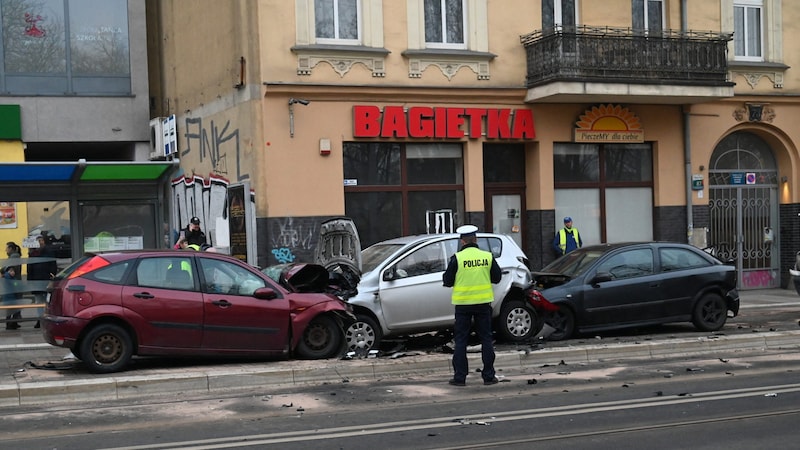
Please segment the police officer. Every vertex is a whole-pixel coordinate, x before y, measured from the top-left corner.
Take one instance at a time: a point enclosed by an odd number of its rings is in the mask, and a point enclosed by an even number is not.
[[[558,256],[562,256],[578,248],[582,247],[582,241],[577,228],[573,227],[573,222],[571,217],[568,216],[563,218],[564,227],[556,233],[553,243],[553,247]]]
[[[483,367],[481,373],[485,385],[497,384],[494,366],[495,354],[493,346],[491,325],[492,317],[492,303],[494,299],[492,284],[498,284],[502,276],[501,270],[491,253],[480,249],[477,244],[477,227],[473,225],[464,225],[455,231],[460,234],[462,248],[451,257],[443,277],[443,286],[453,288],[451,297],[455,310],[455,347],[452,361],[454,376],[448,383],[455,386],[465,386],[468,372],[467,345],[473,319],[481,345]]]

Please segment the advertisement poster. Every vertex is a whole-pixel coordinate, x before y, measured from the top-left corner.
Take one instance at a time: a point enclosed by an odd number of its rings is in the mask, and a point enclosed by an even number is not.
[[[18,224],[17,225],[16,202],[0,202],[0,228],[17,228]]]
[[[242,261],[248,262],[248,251],[246,209],[248,197],[248,191],[245,185],[235,185],[228,188],[229,223],[230,236],[230,255]]]

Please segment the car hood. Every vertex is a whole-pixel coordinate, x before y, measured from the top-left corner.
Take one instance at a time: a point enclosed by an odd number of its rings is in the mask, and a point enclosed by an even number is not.
[[[318,264],[300,263],[288,263],[265,268],[261,271],[290,292],[309,293],[330,293],[345,299],[355,295],[359,279],[358,274],[353,272],[348,265],[339,266],[329,269]]]
[[[569,276],[564,274],[548,272],[533,272],[532,275],[533,281],[533,285],[540,291],[554,287],[564,285],[573,279]]]

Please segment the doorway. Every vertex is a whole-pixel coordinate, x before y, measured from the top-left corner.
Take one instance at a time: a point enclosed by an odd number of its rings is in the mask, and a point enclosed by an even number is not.
[[[507,235],[513,239],[521,249],[523,248],[522,229],[521,219],[523,215],[521,211],[522,204],[522,195],[519,193],[508,193],[490,192],[486,194],[491,199],[489,215],[491,222],[491,229],[493,233],[502,234]]]
[[[739,276],[738,289],[766,289],[780,287],[780,262],[778,246],[778,172],[773,154],[768,144],[758,136],[749,132],[735,132],[723,139],[714,150],[709,168],[709,243],[720,260],[735,260]]]
[[[525,218],[525,169],[526,165],[525,148],[524,144],[484,144],[483,153],[484,179],[484,201],[486,213],[485,224],[485,229],[495,233],[507,235],[513,239],[521,249],[525,250],[524,222]]]

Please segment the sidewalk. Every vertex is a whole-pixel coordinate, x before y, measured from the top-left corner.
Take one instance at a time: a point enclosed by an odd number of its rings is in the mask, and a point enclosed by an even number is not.
[[[450,373],[451,354],[428,354],[411,352],[396,358],[388,357],[346,360],[336,359],[312,361],[301,360],[218,363],[205,364],[197,360],[164,368],[146,368],[106,375],[87,374],[84,369],[73,369],[76,361],[64,358],[71,354],[67,350],[44,343],[40,330],[33,328],[34,321],[22,322],[22,329],[12,331],[0,330],[0,407],[45,404],[67,404],[81,402],[89,398],[94,401],[141,398],[148,396],[168,396],[241,392],[265,386],[289,386],[342,382],[358,380],[379,380],[436,374],[445,379]],[[509,375],[531,373],[545,365],[574,364],[627,359],[652,359],[720,352],[764,351],[768,350],[783,351],[800,349],[800,330],[795,323],[791,331],[782,331],[641,341],[633,343],[574,344],[573,340],[533,351],[518,350],[498,352],[495,366],[499,373]],[[793,290],[774,289],[741,292],[742,315],[749,308],[766,308],[779,305],[800,305],[800,296]],[[480,366],[480,354],[470,353],[471,366]],[[30,362],[46,368],[31,367]]]

